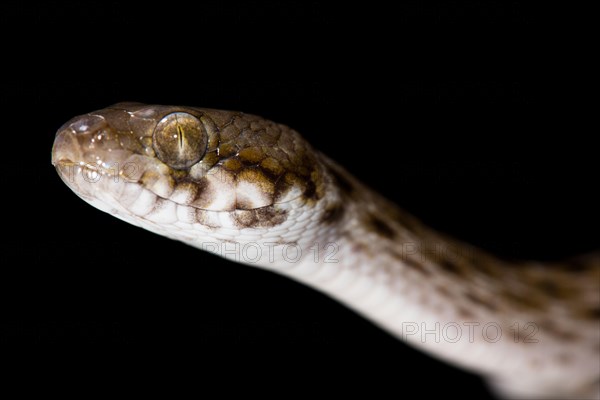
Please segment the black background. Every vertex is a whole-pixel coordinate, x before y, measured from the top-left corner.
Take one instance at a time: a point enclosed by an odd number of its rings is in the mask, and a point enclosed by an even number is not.
[[[183,373],[182,383],[226,393],[240,389],[249,394],[326,393],[338,395],[433,394],[457,393],[466,398],[490,396],[478,379],[413,350],[324,295],[276,275],[232,263],[128,225],[90,207],[69,191],[49,163],[54,131],[71,117],[121,101],[189,105],[238,110],[258,114],[294,127],[313,144],[373,187],[434,227],[508,258],[560,259],[598,248],[597,146],[590,144],[596,129],[580,58],[584,25],[560,11],[528,9],[522,2],[403,2],[397,7],[323,5],[318,2],[269,2],[124,5],[119,2],[95,2],[77,6],[17,4],[2,5],[6,69],[2,93],[4,148],[2,176],[4,223],[0,341],[7,346],[94,344],[120,348],[136,361],[124,368],[121,356],[109,360],[110,368],[153,371],[162,378]]]

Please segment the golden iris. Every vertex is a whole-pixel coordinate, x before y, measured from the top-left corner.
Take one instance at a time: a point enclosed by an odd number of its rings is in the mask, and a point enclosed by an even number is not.
[[[159,122],[155,128],[153,135],[153,147],[159,159],[166,164],[175,169],[186,169],[192,166],[201,160],[206,150],[208,138],[202,123],[198,118],[190,114],[182,112],[175,112],[164,116]]]

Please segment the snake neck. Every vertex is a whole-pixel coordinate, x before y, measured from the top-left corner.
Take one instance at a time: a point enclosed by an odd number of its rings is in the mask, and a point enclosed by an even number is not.
[[[276,263],[263,266],[309,285],[334,297],[393,334],[441,358],[469,369],[485,373],[503,383],[505,371],[519,371],[530,380],[526,383],[510,382],[509,387],[523,387],[517,395],[528,396],[528,387],[552,388],[557,375],[578,373],[572,388],[560,388],[572,393],[598,377],[597,360],[600,356],[598,320],[600,297],[596,283],[600,277],[600,265],[595,258],[575,274],[562,267],[550,268],[534,262],[509,263],[467,244],[452,239],[427,227],[372,191],[330,160],[323,157],[328,182],[332,185],[316,212],[319,222],[309,241],[298,243],[311,248],[305,257],[295,263]],[[456,342],[444,342],[443,328],[460,327],[464,335]],[[503,335],[497,342],[485,338],[494,328]],[[548,373],[538,374],[539,383],[530,379],[533,373],[544,366]],[[413,333],[429,329],[429,337]],[[476,350],[473,356],[464,356],[472,348]]]
[[[302,268],[317,271],[331,270],[336,272],[350,270],[355,274],[386,276],[392,282],[407,282],[420,288],[423,307],[433,299],[454,305],[452,316],[462,318],[533,317],[557,336],[568,336],[569,324],[574,322],[597,323],[600,316],[600,296],[597,283],[600,279],[600,253],[568,263],[549,265],[536,262],[508,262],[468,244],[431,229],[367,187],[327,157],[319,154],[326,196],[310,206],[310,217],[295,223],[300,226],[293,243],[306,250],[302,258],[283,269],[287,275],[303,277]],[[282,264],[278,259],[263,263],[262,267],[278,270]],[[548,314],[564,316],[557,321],[549,321]],[[290,206],[291,210],[303,208],[301,204]],[[562,319],[564,327],[559,327]]]

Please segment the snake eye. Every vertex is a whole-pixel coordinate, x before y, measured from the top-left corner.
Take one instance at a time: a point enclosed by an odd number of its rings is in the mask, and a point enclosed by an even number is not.
[[[193,115],[181,112],[176,112],[167,115],[160,120],[155,128],[153,135],[153,147],[159,159],[166,164],[175,169],[185,169],[190,167],[200,161],[206,150],[208,138],[201,121]]]

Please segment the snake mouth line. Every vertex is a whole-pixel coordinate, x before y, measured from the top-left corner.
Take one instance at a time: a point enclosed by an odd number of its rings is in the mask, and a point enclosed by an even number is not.
[[[257,211],[280,205],[286,204],[298,199],[301,195],[283,202],[275,202],[272,204],[254,208],[238,208],[230,210],[217,210],[200,207],[180,202],[161,195],[149,188],[144,186],[140,181],[130,180],[123,174],[121,170],[109,169],[89,163],[74,161],[68,158],[62,158],[51,163],[58,170],[63,179],[73,180],[76,174],[81,174],[86,181],[90,183],[98,183],[99,179],[103,177],[115,177],[115,172],[118,178],[123,178],[124,183],[139,185],[142,189],[147,190],[161,200],[172,202],[180,206],[189,207],[199,211],[212,212],[226,212],[228,213],[236,211]],[[73,170],[69,171],[68,168],[78,168],[78,171]],[[89,196],[84,197],[89,198]]]
[[[62,158],[56,161],[53,160],[52,165],[55,166],[78,166],[83,168],[94,169],[102,169],[102,167],[96,167],[95,165],[81,161],[77,162],[67,158]]]
[[[78,164],[73,161],[67,158],[62,158],[58,160],[52,160],[52,164],[54,167],[65,166],[72,166]]]

